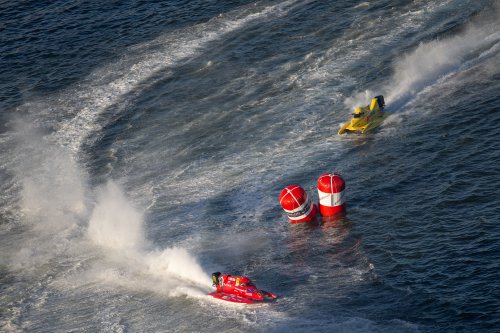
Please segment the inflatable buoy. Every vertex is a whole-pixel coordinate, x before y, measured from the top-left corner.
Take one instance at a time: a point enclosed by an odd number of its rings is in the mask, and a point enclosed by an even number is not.
[[[283,189],[280,194],[279,199],[281,205],[284,211],[286,212],[291,223],[304,222],[312,220],[315,216],[317,212],[317,208],[315,204],[312,203],[304,189],[298,185],[290,185]]]
[[[328,217],[336,215],[345,212],[344,195],[345,183],[343,179],[338,174],[332,173],[327,173],[322,175],[318,179],[318,185],[319,207],[321,215]]]

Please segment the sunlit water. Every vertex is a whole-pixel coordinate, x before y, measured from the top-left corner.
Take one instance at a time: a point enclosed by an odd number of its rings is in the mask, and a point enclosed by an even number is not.
[[[0,3],[0,100],[2,127],[0,140],[2,200],[0,206],[0,331],[203,332],[207,331],[260,332],[495,332],[500,328],[499,281],[499,173],[500,28],[499,1],[337,1],[332,3],[289,0],[221,3],[202,1],[104,3],[100,2]],[[347,218],[329,223],[289,224],[277,200],[282,187],[300,183],[315,201],[318,175],[330,171],[340,172],[346,181]],[[211,271],[250,275],[259,287],[280,295],[275,302],[252,306],[230,305],[206,296],[211,290]],[[374,94],[384,94],[390,115],[378,132],[364,136],[339,136],[335,134],[354,106],[366,104]]]

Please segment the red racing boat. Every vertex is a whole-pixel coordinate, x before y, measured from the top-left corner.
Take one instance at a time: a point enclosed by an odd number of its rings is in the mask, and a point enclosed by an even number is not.
[[[233,276],[229,274],[221,274],[219,271],[212,274],[213,285],[218,289],[208,295],[210,295],[215,298],[230,302],[252,304],[256,301],[263,301],[267,299],[276,299],[277,297],[275,294],[262,290],[257,289],[257,288],[248,277],[242,276]]]

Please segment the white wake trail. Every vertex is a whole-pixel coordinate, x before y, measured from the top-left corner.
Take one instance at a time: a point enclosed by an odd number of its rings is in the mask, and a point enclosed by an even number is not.
[[[201,267],[197,261],[186,249],[176,246],[164,249],[156,249],[145,237],[143,228],[144,222],[142,214],[126,198],[121,188],[115,183],[111,181],[99,189],[98,199],[90,219],[87,236],[89,240],[102,249],[107,265],[103,266],[100,262],[92,269],[92,275],[109,283],[122,285],[132,288],[155,290],[170,295],[176,296],[182,294],[193,296],[205,295],[210,290],[211,278]],[[109,273],[119,271],[120,274]]]
[[[388,110],[397,111],[403,108],[407,103],[411,101],[420,93],[458,72],[465,70],[485,58],[497,53],[500,46],[500,1],[496,1],[489,12],[485,11],[466,25],[463,31],[453,36],[421,43],[411,51],[395,59],[392,72],[387,84],[383,86],[361,92],[357,92],[343,101],[350,110],[358,106],[367,105],[372,97],[379,94],[384,95]],[[392,38],[398,38],[396,33]]]
[[[474,59],[483,57],[489,50],[497,50],[500,43],[500,11],[496,9],[493,17],[481,22],[471,24],[461,33],[452,37],[422,43],[413,51],[403,56],[395,62],[393,74],[389,84],[383,89],[387,102],[394,110],[402,107],[419,93],[437,83],[442,79],[452,74],[465,69],[469,65],[474,63]]]
[[[285,15],[288,7],[296,1],[288,1],[277,5],[267,6],[258,12],[241,14],[237,11],[231,12],[202,24],[198,24],[182,32],[175,32],[131,49],[131,57],[125,52],[119,61],[97,70],[91,74],[81,83],[64,92],[57,98],[61,103],[60,107],[70,111],[73,117],[66,121],[62,122],[54,136],[56,142],[68,147],[74,152],[78,152],[82,143],[90,134],[99,130],[102,126],[97,121],[100,115],[108,108],[112,106],[126,107],[126,103],[123,99],[136,91],[141,91],[144,87],[155,82],[154,78],[157,73],[171,69],[190,60],[218,40],[222,40],[226,35],[244,27],[259,20],[263,20],[273,15]]]
[[[41,133],[34,133],[20,121],[16,131],[19,138],[15,148],[17,159],[8,164],[21,188],[20,203],[24,222],[33,231],[25,236],[26,240],[8,254],[7,265],[18,270],[41,267],[44,263],[55,258],[59,262],[72,261],[75,252],[90,257],[94,263],[89,271],[77,273],[95,281],[111,281],[125,286],[161,292],[170,295],[205,295],[211,284],[211,278],[187,249],[176,246],[158,248],[145,238],[143,213],[131,204],[121,188],[112,181],[102,187],[94,189],[89,185],[88,176],[78,163],[77,158],[81,156],[81,146],[90,135],[99,131],[105,125],[98,120],[108,108],[115,107],[120,111],[127,107],[127,99],[159,79],[155,76],[165,76],[165,72],[189,61],[226,35],[255,22],[274,16],[286,15],[287,9],[296,1],[288,1],[283,3],[262,8],[256,12],[253,6],[224,14],[207,22],[162,36],[155,40],[129,49],[114,63],[108,64],[95,71],[82,81],[54,95],[29,101],[19,108],[36,115],[33,127],[52,127],[56,123],[56,131],[48,136]],[[101,257],[93,258],[97,250]],[[58,117],[67,119],[57,123]]]

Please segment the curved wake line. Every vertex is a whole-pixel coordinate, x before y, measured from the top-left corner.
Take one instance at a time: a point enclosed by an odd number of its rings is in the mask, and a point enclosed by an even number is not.
[[[412,51],[403,55],[394,62],[392,76],[386,85],[378,89],[357,92],[345,99],[344,104],[350,108],[368,104],[372,97],[379,94],[383,94],[391,111],[398,111],[422,92],[455,74],[465,70],[498,53],[500,45],[500,19],[499,0],[494,4],[492,12],[483,11],[481,16],[482,20],[467,24],[463,32],[448,38],[434,40],[429,42],[421,43]]]
[[[125,55],[118,62],[96,71],[75,87],[61,93],[56,99],[61,103],[60,107],[65,109],[75,116],[71,120],[62,122],[53,137],[56,142],[67,147],[76,154],[79,150],[81,145],[88,136],[102,127],[97,122],[98,117],[108,108],[114,105],[124,108],[126,103],[123,99],[129,94],[141,89],[141,85],[150,85],[156,73],[171,68],[188,61],[207,47],[213,42],[224,38],[224,36],[258,20],[264,19],[274,14],[280,16],[286,14],[285,7],[292,5],[296,1],[288,1],[281,4],[265,7],[262,11],[250,14],[235,20],[226,20],[225,17],[234,17],[242,14],[235,12],[213,19],[208,22],[194,26],[189,31],[161,37],[151,42],[132,48],[132,52],[137,51],[141,52],[138,59]],[[158,45],[164,45],[160,50],[144,55],[148,48]],[[114,77],[116,72],[120,73],[118,78]],[[54,107],[45,107],[49,110]]]
[[[42,253],[36,257],[13,255],[9,265],[25,269],[29,263],[34,267],[38,267],[51,258],[69,256],[84,244],[90,245],[87,254],[93,253],[96,248],[102,249],[102,257],[95,258],[96,266],[91,267],[92,273],[82,272],[89,278],[101,277],[103,281],[116,282],[125,286],[155,291],[168,295],[186,295],[204,298],[211,285],[210,275],[205,273],[194,257],[182,248],[153,249],[152,245],[144,236],[142,214],[133,207],[125,197],[122,190],[111,182],[103,189],[91,189],[84,173],[75,160],[80,152],[80,147],[90,134],[100,129],[99,116],[111,106],[117,106],[119,111],[126,107],[127,96],[154,82],[158,73],[188,61],[212,43],[247,25],[274,15],[285,15],[294,1],[266,7],[256,13],[236,11],[192,27],[180,33],[173,33],[129,50],[133,55],[124,55],[120,61],[96,70],[80,83],[53,96],[27,103],[21,107],[38,112],[36,122],[50,121],[60,115],[73,116],[69,120],[60,122],[56,131],[49,136],[45,136],[41,133],[32,133],[21,125],[17,129],[19,136],[18,147],[20,154],[12,166],[18,179],[22,185],[22,195],[21,207],[35,232],[23,245],[26,253]],[[65,243],[65,248],[55,250],[51,240]],[[147,49],[161,46],[153,53],[145,53]],[[78,234],[83,227],[83,235]]]
[[[210,291],[211,277],[203,269],[196,258],[186,248],[174,245],[167,248],[158,248],[145,236],[143,212],[130,202],[123,189],[111,181],[95,190],[90,187],[84,173],[68,149],[49,142],[28,124],[18,122],[13,140],[16,157],[9,166],[19,186],[19,221],[23,228],[22,234],[15,236],[16,242],[3,247],[2,264],[9,270],[39,279],[49,271],[58,270],[58,283],[67,284],[104,283],[111,286],[116,285],[138,290],[157,293],[168,296],[188,296],[202,299]],[[80,263],[82,259],[91,265],[82,265],[74,272],[66,268],[76,260]]]
[[[129,266],[131,271],[141,271],[146,272],[155,277],[170,277],[174,276],[181,280],[201,285],[211,285],[211,279],[201,268],[197,262],[185,249],[176,247],[163,250],[149,250],[151,246],[144,234],[143,228],[144,220],[141,213],[128,202],[121,189],[115,183],[110,181],[103,187],[99,189],[98,201],[90,219],[87,234],[92,243],[106,250],[110,259]],[[128,265],[131,261],[133,265]]]
[[[343,102],[349,111],[360,105],[367,105],[375,95],[373,91],[364,92],[355,92],[347,98],[338,90],[349,89],[358,85],[358,78],[354,76],[347,70],[363,62],[372,62],[374,55],[386,52],[387,49],[397,47],[400,40],[404,39],[409,33],[417,34],[432,24],[432,17],[429,13],[441,13],[445,8],[449,0],[428,2],[422,6],[416,5],[404,6],[402,11],[381,20],[369,17],[363,17],[363,27],[354,26],[346,30],[345,34],[338,39],[324,54],[315,59],[312,53],[307,56],[310,60],[306,59],[307,67],[302,75],[293,74],[290,79],[308,90],[307,98],[311,100],[318,100],[327,96],[335,96],[338,102]],[[353,8],[359,8],[372,6],[368,1]],[[376,89],[378,94],[382,93],[382,89]],[[337,81],[334,86],[330,83]]]
[[[204,299],[208,297],[208,293],[212,290],[210,276],[202,270],[196,259],[189,254],[183,247],[172,247],[166,249],[147,252],[135,249],[129,249],[125,251],[118,251],[107,248],[105,257],[96,262],[84,272],[80,272],[78,277],[69,277],[73,280],[83,284],[90,283],[98,283],[111,286],[114,288],[119,287],[137,291],[152,292],[169,297],[185,296],[197,299]]]
[[[442,40],[438,40],[419,45],[416,50],[400,59],[395,66],[395,72],[389,86],[385,88],[388,104],[397,109],[403,106],[420,92],[433,85],[442,79],[467,68],[493,53],[497,52],[500,44],[500,25],[492,24],[482,28],[473,27],[468,29],[465,34]],[[480,52],[477,56],[472,54]]]

